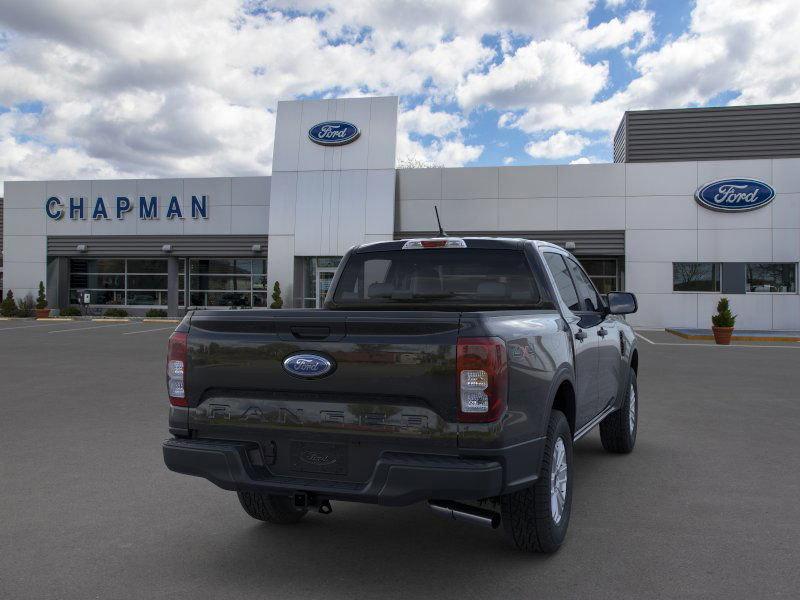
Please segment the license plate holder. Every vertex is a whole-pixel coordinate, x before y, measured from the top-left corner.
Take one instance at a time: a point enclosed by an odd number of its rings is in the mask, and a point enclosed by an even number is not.
[[[307,473],[343,475],[347,475],[347,446],[342,444],[315,442],[291,441],[290,448],[290,467],[292,471]]]

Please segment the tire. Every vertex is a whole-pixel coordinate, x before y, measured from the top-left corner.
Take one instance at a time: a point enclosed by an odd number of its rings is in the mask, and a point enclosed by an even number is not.
[[[501,513],[503,526],[506,534],[518,549],[529,552],[552,553],[559,549],[566,536],[571,510],[573,470],[572,463],[572,433],[564,414],[558,411],[552,411],[548,425],[546,442],[539,477],[531,487],[501,496]],[[565,466],[564,474],[566,479],[561,488],[563,492],[563,502],[558,512],[558,500],[551,495],[551,478],[557,474],[552,470],[560,464]],[[563,456],[563,464],[558,460],[559,456]]]
[[[602,444],[606,451],[621,454],[630,453],[635,445],[638,428],[638,419],[640,406],[636,373],[631,369],[624,397],[620,408],[606,417],[600,424],[600,433]]]
[[[291,497],[248,491],[239,491],[237,493],[240,504],[246,513],[255,519],[276,524],[293,524],[298,522],[308,513],[307,509],[298,509],[294,507]]]

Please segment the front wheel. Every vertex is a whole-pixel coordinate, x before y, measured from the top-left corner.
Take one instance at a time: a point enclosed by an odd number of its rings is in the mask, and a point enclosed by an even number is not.
[[[552,553],[559,549],[566,536],[571,510],[572,488],[572,434],[564,414],[553,410],[548,424],[546,444],[539,477],[532,487],[501,496],[501,509],[502,521],[506,534],[518,549],[531,552]]]
[[[602,444],[606,451],[614,453],[629,453],[634,449],[638,428],[639,398],[636,372],[631,369],[627,388],[620,409],[607,416],[600,424],[600,434]]]

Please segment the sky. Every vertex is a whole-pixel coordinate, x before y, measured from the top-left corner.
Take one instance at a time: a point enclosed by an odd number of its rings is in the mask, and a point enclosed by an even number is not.
[[[517,165],[611,162],[613,135],[625,110],[800,101],[800,13],[794,0],[363,0],[59,0],[4,0],[0,6],[0,180],[267,175],[271,170],[277,100],[385,95],[400,96],[397,158],[444,166]]]

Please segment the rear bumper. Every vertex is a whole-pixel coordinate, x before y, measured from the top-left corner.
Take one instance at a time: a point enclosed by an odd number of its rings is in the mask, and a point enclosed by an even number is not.
[[[504,454],[496,457],[464,458],[449,456],[392,452],[385,452],[377,462],[374,470],[367,483],[356,483],[271,475],[265,468],[253,468],[248,458],[246,443],[207,440],[171,439],[162,443],[165,465],[174,472],[203,477],[226,490],[251,490],[277,494],[289,494],[304,492],[327,498],[390,505],[406,505],[429,499],[475,500],[499,495],[509,487],[504,481],[504,467],[508,457]],[[535,439],[537,451],[541,444]]]

